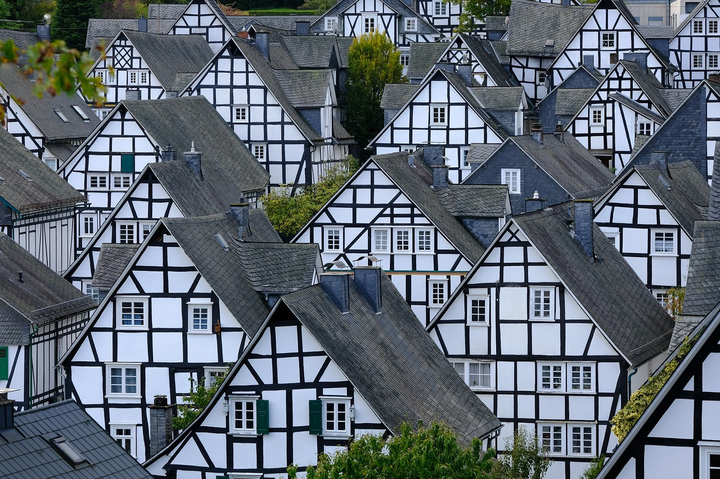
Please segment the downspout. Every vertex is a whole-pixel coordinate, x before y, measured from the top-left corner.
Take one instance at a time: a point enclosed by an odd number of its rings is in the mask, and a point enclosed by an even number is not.
[[[631,388],[631,384],[632,376],[636,374],[638,370],[637,367],[633,367],[633,371],[628,375],[628,398],[629,398],[632,392]]]
[[[29,382],[28,405],[28,409],[32,409],[32,406],[34,371],[32,354],[33,340],[33,336],[37,334],[39,327],[35,325],[33,325],[34,330],[30,332],[29,337]]]

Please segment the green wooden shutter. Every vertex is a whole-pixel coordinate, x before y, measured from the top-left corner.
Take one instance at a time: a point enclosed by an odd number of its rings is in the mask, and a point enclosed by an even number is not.
[[[269,434],[269,404],[268,400],[256,400],[257,421],[257,425],[256,432],[259,434]]]
[[[133,173],[135,170],[135,154],[121,154],[121,173]]]
[[[8,348],[9,347],[5,346],[0,348],[0,380],[7,380],[9,375],[8,358]]]
[[[322,400],[309,400],[309,434],[322,435]]]

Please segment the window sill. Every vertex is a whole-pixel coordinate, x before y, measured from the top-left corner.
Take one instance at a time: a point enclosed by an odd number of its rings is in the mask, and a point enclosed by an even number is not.
[[[466,323],[469,327],[488,328],[489,326],[490,325],[486,322],[481,322],[483,323],[478,322],[476,323]]]
[[[107,394],[106,393],[105,398],[109,400],[114,399],[122,400],[133,399],[139,401],[143,398],[139,395],[135,395],[117,394]]]
[[[495,388],[485,388],[479,387],[469,386],[472,391],[476,393],[493,393],[497,392]]]
[[[188,331],[188,334],[195,335],[210,335],[212,334],[212,330],[211,332],[209,329],[205,331],[198,331],[192,330]]]
[[[320,436],[327,439],[340,440],[349,440],[353,438],[353,436],[349,434],[346,433],[342,434],[334,434],[324,433]]]
[[[259,437],[263,435],[258,433],[254,431],[229,431],[228,434],[229,435],[236,437]]]
[[[116,329],[118,330],[116,331],[131,332],[146,332],[150,329],[146,326],[130,326],[118,325]]]
[[[445,124],[429,124],[430,128],[445,128],[449,125]]]

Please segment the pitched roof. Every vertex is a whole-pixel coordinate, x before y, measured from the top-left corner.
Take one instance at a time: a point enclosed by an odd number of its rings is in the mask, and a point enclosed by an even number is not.
[[[557,95],[555,113],[560,116],[574,116],[584,107],[593,95],[596,90],[595,88],[559,88],[557,91]]]
[[[37,157],[28,151],[25,146],[4,129],[0,128],[0,200],[18,212],[25,213],[57,207],[64,207],[71,206],[83,201],[84,197],[74,188],[60,177]]]
[[[512,220],[517,224],[574,296],[600,329],[632,365],[640,365],[668,348],[674,323],[618,251],[593,222],[593,248],[595,259],[591,259],[580,244],[573,236],[568,225],[572,223],[570,208],[572,203],[565,203],[540,211],[514,216]]]
[[[448,47],[448,43],[438,42],[415,42],[410,44],[409,59],[406,75],[410,80],[422,80],[433,68],[442,55]]]
[[[30,323],[38,324],[59,319],[93,309],[97,306],[92,300],[59,275],[43,264],[4,233],[0,233],[0,297],[0,344],[27,344]],[[18,272],[22,272],[22,282],[20,281]]]
[[[250,16],[228,16],[229,21],[233,24],[238,31],[246,30],[252,25],[258,24],[275,29],[290,32],[296,31],[296,26],[297,22],[313,22],[320,18],[316,15],[270,15],[266,16],[258,15]]]
[[[523,103],[524,93],[524,88],[520,86],[510,87],[495,86],[493,87],[488,86],[486,87],[473,87],[469,89],[479,101],[483,108],[490,111],[517,111]]]
[[[471,164],[476,163],[481,163],[485,161],[489,156],[501,146],[500,144],[484,144],[472,143],[470,147],[467,157],[467,161]]]
[[[138,31],[138,19],[89,19],[88,24],[85,47],[91,54],[94,58],[98,58],[100,53],[96,48],[102,42],[109,43],[121,31]],[[156,9],[152,7],[176,7],[176,5],[169,4],[157,5],[151,4],[149,18],[147,24],[149,33],[160,34],[165,34],[171,29],[186,7],[184,4],[180,5],[180,9],[175,8],[176,12],[168,12],[168,14],[153,15],[154,12],[164,12],[166,8]]]
[[[320,284],[282,297],[281,302],[297,317],[346,376],[385,425],[396,434],[404,421],[412,424],[438,422],[444,423],[457,432],[461,442],[468,444],[475,437],[484,437],[500,427],[500,421],[468,388],[427,334],[390,280],[382,273],[382,313],[376,314],[354,283],[350,281],[349,314],[342,314]]]
[[[417,84],[409,84],[386,84],[383,91],[380,107],[384,109],[389,109],[396,110],[402,108],[407,102],[417,91],[421,86]]]
[[[175,35],[155,34],[132,31],[122,32],[127,37],[166,91],[181,91],[194,76],[189,74],[197,74],[213,56],[213,52],[204,38],[198,35]],[[184,74],[179,85],[175,83],[180,74]]]
[[[18,49],[25,50],[30,46],[40,41],[40,39],[36,32],[25,32],[14,30],[0,29],[0,40],[4,41],[13,40],[13,42]]]
[[[309,69],[324,69],[332,67],[335,64],[339,64],[339,61],[336,38],[334,35],[283,35],[280,40],[284,46],[296,65],[300,68]]]
[[[683,316],[703,316],[709,313],[720,300],[720,270],[718,266],[718,258],[720,258],[720,221],[696,221],[693,236],[692,252],[689,263],[685,297],[683,305]]]
[[[58,403],[21,412],[14,414],[14,434],[5,432],[0,437],[0,460],[2,464],[4,479],[47,479],[60,477],[74,479],[111,478],[109,479],[152,478],[150,474],[111,437],[102,429],[100,425],[72,400],[67,400]],[[73,465],[51,444],[50,440],[62,436],[86,461]]]
[[[318,245],[313,243],[308,244],[264,243],[257,243],[243,242],[233,239],[237,254],[243,267],[244,274],[255,291],[260,292],[270,292],[280,294],[286,294],[312,285],[315,273],[313,269],[307,266],[316,263],[318,270],[322,270],[319,253]]]
[[[499,59],[498,53],[494,47],[494,42],[471,35],[463,34],[458,35],[472,53],[475,58],[480,62],[487,73],[495,82],[498,87],[508,87],[517,86],[517,81],[502,65]]]
[[[104,243],[101,246],[99,255],[92,280],[92,286],[100,289],[107,290],[111,288],[119,278],[127,265],[139,248],[141,244],[122,244]]]
[[[698,13],[704,9],[704,7],[712,0],[701,0],[694,9],[690,12],[678,26],[674,31],[673,38],[677,37],[683,30],[695,17]]]
[[[639,104],[638,102],[618,92],[610,94],[609,98],[614,100],[641,114],[643,116],[661,125],[665,120],[665,118],[657,113],[649,109],[644,105]],[[644,135],[638,135],[636,138],[636,148],[637,144],[638,138],[643,137],[648,138]]]
[[[25,76],[18,66],[8,63],[3,63],[0,67],[0,82],[5,90],[18,100],[19,106],[39,129],[44,137],[49,141],[73,140],[84,139],[99,125],[100,121],[95,114],[77,94],[62,94],[52,95],[45,93],[41,98],[32,92],[36,84]]]
[[[331,70],[273,70],[277,79],[291,103],[296,108],[318,108],[323,107],[326,103],[327,96],[329,89],[333,86]]]
[[[633,61],[620,60],[615,67],[622,66],[632,77],[635,81],[642,89],[655,106],[666,116],[670,114],[673,110],[666,101],[666,96],[660,93],[664,90],[663,86],[654,75]]]
[[[447,210],[454,216],[464,218],[504,218],[508,211],[509,202],[507,185],[449,185],[448,188],[434,190]]]

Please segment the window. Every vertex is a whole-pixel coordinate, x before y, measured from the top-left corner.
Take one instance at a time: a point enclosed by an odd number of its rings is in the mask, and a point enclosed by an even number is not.
[[[718,67],[718,54],[708,54],[707,67],[710,69],[717,69]]]
[[[699,2],[686,2],[685,7],[685,12],[686,14],[690,14],[699,4]]]
[[[48,167],[54,171],[58,170],[57,169],[57,158],[51,157],[43,157],[43,161]]]
[[[109,364],[107,367],[107,373],[109,378],[108,393],[110,395],[132,396],[139,397],[140,393],[138,386],[139,364]]]
[[[92,280],[82,280],[81,285],[82,283],[82,289],[85,294],[97,303],[99,302],[99,288],[92,286]]]
[[[405,31],[417,31],[417,18],[405,18]]]
[[[127,424],[115,424],[117,425],[110,424],[110,435],[125,451],[134,457],[136,456],[135,441],[135,434],[134,434],[136,426]]]
[[[703,67],[703,55],[701,54],[693,54],[692,59],[692,67],[696,69],[702,69]]]
[[[248,122],[248,106],[233,106],[233,123],[243,123]]]
[[[569,380],[570,382],[568,390],[570,392],[589,392],[594,391],[594,366],[590,364],[571,364],[569,367],[570,375]]]
[[[253,153],[257,160],[259,161],[263,161],[266,159],[265,152],[266,154],[266,149],[264,144],[256,144],[254,145],[253,146]]]
[[[113,189],[125,189],[129,188],[132,182],[132,175],[128,174],[116,174],[112,176],[112,181]]]
[[[189,303],[188,308],[188,312],[189,332],[210,333],[210,322],[211,304],[197,304]]]
[[[651,124],[650,122],[642,121],[638,121],[638,129],[637,133],[638,135],[649,136],[651,135]]]
[[[703,32],[703,21],[701,20],[694,20],[693,23],[693,33],[696,34],[702,34]]]
[[[447,286],[446,281],[442,280],[432,280],[429,282],[430,300],[430,307],[441,307],[445,302],[447,298]]]
[[[521,194],[520,181],[520,169],[501,169],[501,184],[504,184],[508,186],[508,190],[510,194]]]
[[[119,324],[119,328],[146,328],[147,306],[148,303],[147,298],[120,298],[117,303],[118,305],[118,315],[120,319]]]
[[[432,230],[422,229],[416,230],[417,244],[416,252],[433,252],[433,245]]]
[[[468,324],[472,326],[485,326],[489,324],[489,308],[488,310],[489,302],[489,296],[468,296]]]
[[[490,389],[493,387],[492,382],[492,368],[491,363],[487,362],[461,361],[451,361],[452,365],[467,385],[473,389]]]
[[[661,307],[666,308],[668,304],[669,296],[667,292],[663,290],[664,291],[655,291],[655,295],[656,299],[661,306]]]
[[[389,229],[373,229],[373,252],[389,252]]]
[[[539,425],[541,445],[544,451],[551,455],[556,455],[564,453],[564,425],[558,425],[542,424],[544,425]]]
[[[108,179],[107,175],[97,174],[90,174],[88,177],[88,189],[106,189],[108,186]]]
[[[469,154],[470,148],[468,147],[461,147],[460,150],[460,163],[464,169],[470,169],[471,165],[469,159]]]
[[[207,388],[211,387],[220,381],[224,380],[228,372],[226,368],[220,368],[206,367],[204,371],[204,375],[205,379],[204,384]]]
[[[447,123],[446,113],[447,113],[447,106],[431,106],[431,118],[430,125],[446,125]]]
[[[615,38],[616,32],[601,32],[601,45],[603,49],[614,49],[616,45],[615,44]]]
[[[325,228],[325,251],[341,251],[342,245],[342,229],[338,228]]]
[[[118,226],[118,237],[117,239],[118,243],[129,243],[127,244],[135,243],[135,223],[118,223],[117,228]]]
[[[252,435],[261,434],[268,429],[267,401],[262,401],[256,396],[232,396],[229,398],[230,418],[230,434],[247,434]],[[261,407],[258,403],[264,403]],[[260,418],[261,414],[263,417],[262,421]],[[263,413],[259,412],[262,408]]]
[[[396,229],[395,232],[394,252],[411,252],[410,234],[410,230],[404,229]]]
[[[707,441],[699,445],[700,453],[700,472],[699,479],[713,479],[720,478],[720,443],[711,442]]]
[[[541,86],[544,86],[546,82],[547,76],[546,71],[542,70],[538,70],[536,73],[536,83]]]
[[[375,17],[364,17],[364,28],[363,33],[369,33],[373,31],[375,31]]]
[[[7,380],[9,377],[9,355],[8,346],[2,346],[0,349],[0,380]]]
[[[109,70],[97,70],[95,76],[99,78],[102,84],[107,85],[111,85],[115,84],[115,75]]]
[[[400,62],[403,67],[407,67],[409,65],[409,61],[410,55],[408,50],[406,49],[399,49],[400,53]]]
[[[543,449],[550,455],[591,456],[594,452],[594,426],[589,424],[571,424],[538,424],[539,436],[539,440]],[[566,451],[566,432],[569,438],[569,443]]]
[[[564,392],[576,394],[591,393],[595,391],[595,363],[538,363],[538,392]]]
[[[590,126],[604,126],[604,107],[591,107],[589,111]]]
[[[335,31],[337,28],[338,21],[337,17],[326,17],[325,20],[325,31]]]
[[[564,365],[559,363],[557,364],[543,364],[539,365],[540,375],[539,382],[540,386],[539,391],[556,391],[561,392],[565,390],[564,383]]]
[[[593,454],[593,426],[569,425],[571,443],[570,444],[570,449],[569,454],[574,455],[589,455]]]
[[[447,16],[447,4],[445,1],[437,0],[434,3],[434,15],[437,16]]]
[[[601,229],[606,236],[610,241],[615,248],[619,250],[620,248],[620,233],[618,228],[611,228],[603,227]]]
[[[531,288],[531,313],[530,315],[531,319],[554,319],[554,299],[553,294],[554,290],[551,288]]]
[[[324,397],[318,400],[311,400],[309,406],[309,433],[328,436],[334,436],[349,437],[351,432],[350,428],[351,416],[351,409],[350,398]]]
[[[655,255],[672,255],[676,254],[675,237],[675,231],[671,230],[652,230],[652,253]]]
[[[154,225],[153,223],[142,223],[142,221],[139,225],[141,235],[140,240],[141,242],[145,240],[149,235]]]
[[[718,32],[718,20],[708,20],[708,33],[711,34],[717,34]]]
[[[95,234],[96,230],[96,215],[92,214],[81,214],[80,217],[80,225],[79,225],[81,237],[91,237]]]

